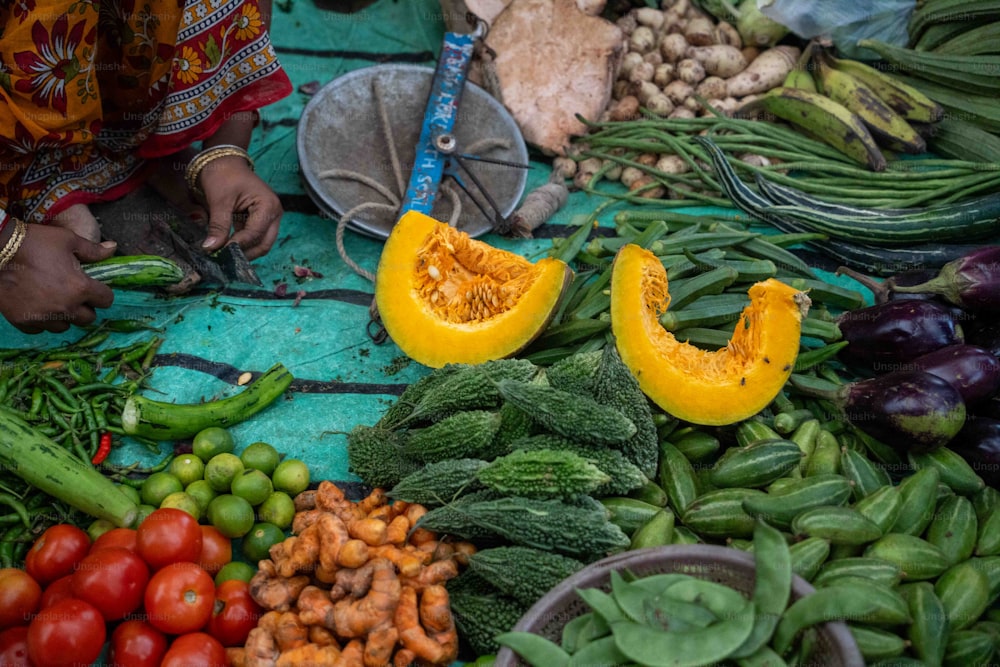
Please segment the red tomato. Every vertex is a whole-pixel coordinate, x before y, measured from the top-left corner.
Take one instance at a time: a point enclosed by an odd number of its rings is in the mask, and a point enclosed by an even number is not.
[[[111,635],[110,662],[111,667],[159,667],[161,661],[168,648],[168,641],[166,636],[146,621],[138,620],[127,620],[117,626]]]
[[[28,657],[27,648],[27,639],[28,625],[23,625],[6,629],[0,633],[0,664],[4,667],[31,667]]]
[[[191,514],[177,508],[160,508],[150,513],[148,517],[142,521],[137,530],[137,552],[150,566],[152,570],[157,570],[169,564],[179,562],[197,562],[202,550],[202,532],[197,521]]]
[[[29,574],[22,570],[14,568],[0,569],[0,630],[12,626],[27,625],[30,620],[30,616],[38,609],[42,593],[41,586]]]
[[[100,535],[92,544],[89,550],[90,553],[102,548],[114,546],[115,547],[123,547],[135,551],[137,550],[137,530],[128,528],[114,528]]]
[[[31,662],[42,667],[66,667],[92,664],[101,653],[106,637],[106,624],[100,612],[89,603],[71,598],[56,603],[38,613],[28,627],[27,637],[28,655]]]
[[[73,575],[71,574],[62,577],[49,584],[43,591],[40,602],[40,608],[44,609],[61,600],[73,597],[72,585]]]
[[[232,541],[212,525],[200,525],[203,539],[201,553],[197,562],[204,569],[213,576],[226,564],[232,561]]]
[[[79,527],[68,524],[56,524],[48,528],[36,540],[25,556],[25,569],[41,586],[45,586],[51,582],[65,575],[72,573],[74,567],[86,554],[90,546],[90,539],[86,532]]]
[[[107,621],[119,620],[138,609],[143,601],[145,587],[149,580],[149,571],[144,561],[135,553],[123,547],[106,547],[86,556],[78,565],[72,577],[72,596],[90,603],[98,609]]]
[[[147,585],[144,598],[146,611],[151,625],[168,634],[182,634],[202,630],[211,616],[214,604],[215,585],[212,577],[195,563],[181,562],[168,565],[154,573]]]
[[[201,667],[227,667],[228,663],[225,649],[219,641],[204,632],[193,632],[176,637],[164,657],[160,667],[190,667],[194,665]]]
[[[216,587],[214,608],[206,629],[214,637],[227,647],[244,645],[249,633],[257,624],[258,619],[263,613],[263,609],[251,596],[248,582],[240,580],[227,580]]]

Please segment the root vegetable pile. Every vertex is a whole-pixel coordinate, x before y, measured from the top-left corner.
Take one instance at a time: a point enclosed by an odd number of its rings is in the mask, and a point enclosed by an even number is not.
[[[691,118],[713,114],[698,97],[718,112],[729,114],[754,97],[780,85],[797,60],[798,48],[780,46],[761,51],[755,46],[745,45],[738,30],[726,21],[717,21],[687,0],[678,0],[672,3],[664,3],[664,10],[648,7],[638,8],[621,17],[616,23],[627,34],[627,49],[612,90],[612,98],[603,120],[623,121],[638,118],[640,106],[656,115],[672,118]]]
[[[311,664],[354,666],[359,665],[448,665],[458,656],[458,638],[444,583],[457,576],[475,548],[469,543],[438,540],[436,533],[413,526],[426,511],[423,505],[398,501],[390,505],[382,489],[376,489],[359,502],[349,501],[335,484],[324,480],[316,489],[298,494],[291,536],[270,548],[270,558],[261,561],[249,587],[255,600],[267,610],[243,647],[229,651],[234,665],[253,667]]]

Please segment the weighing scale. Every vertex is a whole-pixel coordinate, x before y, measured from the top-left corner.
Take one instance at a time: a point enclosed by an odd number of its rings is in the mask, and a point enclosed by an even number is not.
[[[456,196],[462,210],[455,227],[474,237],[491,231],[513,213],[523,193],[527,181],[528,152],[518,126],[505,107],[482,88],[468,81],[466,76],[476,40],[486,33],[481,21],[471,34],[446,33],[437,68],[395,64],[380,65],[356,70],[335,79],[319,90],[306,106],[298,126],[297,143],[301,172],[307,192],[324,214],[336,219],[365,203],[379,202],[382,207],[361,209],[346,222],[348,228],[371,237],[386,238],[401,213],[416,209],[440,220],[450,220]]]

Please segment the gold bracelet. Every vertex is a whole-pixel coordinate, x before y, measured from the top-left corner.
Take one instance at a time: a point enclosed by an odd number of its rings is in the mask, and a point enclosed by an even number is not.
[[[0,269],[5,268],[14,257],[20,248],[26,236],[27,225],[23,220],[14,218],[14,226],[12,234],[5,245],[0,252]]]
[[[224,144],[205,149],[192,158],[186,169],[185,176],[186,182],[190,191],[200,198],[204,198],[204,192],[198,184],[198,179],[201,173],[209,163],[219,158],[232,156],[241,157],[247,161],[252,171],[256,167],[249,153],[238,145]]]

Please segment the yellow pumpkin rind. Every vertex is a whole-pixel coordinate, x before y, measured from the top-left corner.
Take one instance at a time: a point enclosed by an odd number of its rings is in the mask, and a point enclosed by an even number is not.
[[[666,272],[659,259],[649,251],[631,244],[623,247],[615,257],[611,281],[611,321],[617,349],[623,361],[631,370],[645,394],[667,413],[687,422],[703,425],[728,425],[750,417],[768,405],[781,390],[793,370],[800,343],[801,319],[808,307],[808,296],[773,278],[754,284],[749,291],[751,302],[744,311],[728,346],[718,351],[706,351],[678,340],[658,322],[669,301]]]
[[[388,334],[406,355],[419,363],[435,368],[451,363],[474,364],[515,355],[522,350],[546,329],[573,275],[568,265],[554,258],[545,258],[533,263],[519,256],[464,236],[461,241],[493,257],[499,257],[534,275],[529,287],[517,295],[514,306],[479,322],[450,321],[442,317],[421,294],[417,274],[421,249],[434,233],[460,234],[445,223],[411,210],[401,217],[386,240],[376,273],[375,298],[380,318]]]

